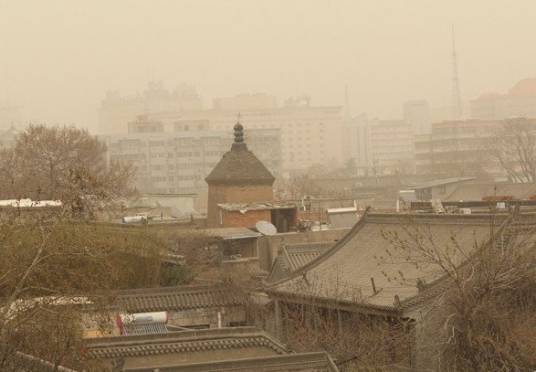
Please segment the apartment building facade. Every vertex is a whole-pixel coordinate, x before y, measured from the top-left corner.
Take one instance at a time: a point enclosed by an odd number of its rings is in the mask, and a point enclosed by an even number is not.
[[[174,132],[198,130],[221,131],[228,132],[231,124],[236,122],[238,113],[247,130],[260,129],[266,130],[271,129],[280,131],[281,145],[281,169],[284,174],[305,170],[312,166],[321,165],[332,167],[344,164],[343,145],[343,127],[342,106],[311,106],[308,97],[304,97],[288,100],[282,105],[277,105],[275,97],[264,94],[244,94],[236,96],[215,99],[211,109],[203,109],[198,105],[163,105],[167,109],[158,110],[160,106],[153,102],[146,111],[138,104],[136,109],[125,110],[120,100],[106,100],[106,109],[100,112],[106,120],[101,121],[102,126],[112,128],[116,134],[125,133],[138,125],[134,120],[141,114],[145,114],[148,120],[153,122],[153,128],[149,129],[144,125],[137,129],[161,132]],[[157,91],[165,98],[164,102],[168,102],[168,94]],[[114,101],[117,105],[114,111]]]
[[[414,173],[414,134],[412,124],[402,120],[368,120],[364,117],[359,117],[349,121],[345,127],[346,156],[354,161],[357,167],[359,176],[407,174]]]
[[[207,130],[195,130],[168,132],[135,132],[124,135],[106,136],[99,137],[107,144],[109,161],[117,161],[134,164],[136,170],[136,188],[145,193],[153,193],[196,194],[201,196],[206,194],[207,186],[205,178],[228,149],[232,142],[232,133],[227,127],[227,131]],[[250,148],[276,176],[281,171],[281,140],[280,131],[276,129],[246,129],[246,137]]]
[[[489,155],[490,141],[502,127],[503,122],[499,120],[460,120],[456,121],[446,121],[432,124],[431,134],[418,136],[415,143],[416,170],[418,174],[432,174],[442,177],[469,176],[501,178],[503,174],[500,168]]]

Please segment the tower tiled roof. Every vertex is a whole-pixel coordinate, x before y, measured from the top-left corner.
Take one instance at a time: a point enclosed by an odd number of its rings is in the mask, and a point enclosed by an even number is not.
[[[205,179],[208,184],[266,184],[271,185],[275,180],[275,178],[262,162],[248,149],[244,140],[243,127],[238,121],[234,128],[234,133],[235,139],[230,151],[224,154],[220,161]]]

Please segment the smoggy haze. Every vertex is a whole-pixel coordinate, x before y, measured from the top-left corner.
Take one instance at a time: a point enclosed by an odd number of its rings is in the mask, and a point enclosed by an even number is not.
[[[349,85],[352,114],[363,112],[385,118],[399,117],[402,103],[409,99],[426,99],[434,106],[450,105],[451,87],[451,26],[455,25],[462,96],[465,101],[487,91],[505,91],[522,78],[536,76],[536,34],[534,30],[536,2],[532,0],[500,1],[496,0],[446,1],[310,1],[254,1],[248,0],[218,1],[40,1],[0,0],[0,106],[6,102],[21,107],[24,120],[72,122],[85,127],[97,128],[97,109],[107,89],[119,90],[123,94],[131,94],[143,89],[149,80],[161,80],[170,88],[183,81],[196,86],[206,105],[210,105],[212,97],[233,95],[242,92],[264,92],[278,96],[280,102],[288,96],[304,93],[311,94],[314,104],[344,104],[344,84]]]

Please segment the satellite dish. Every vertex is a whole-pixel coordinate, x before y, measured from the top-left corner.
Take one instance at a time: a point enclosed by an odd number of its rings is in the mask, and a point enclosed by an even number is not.
[[[263,220],[257,222],[255,226],[258,232],[262,233],[264,235],[268,235],[268,236],[277,234],[277,230],[275,226],[271,223]]]

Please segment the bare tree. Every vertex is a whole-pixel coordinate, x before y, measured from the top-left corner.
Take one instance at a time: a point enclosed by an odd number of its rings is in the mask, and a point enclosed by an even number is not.
[[[415,337],[420,339],[419,345],[414,352],[434,370],[457,371],[523,371],[535,368],[536,331],[531,325],[536,324],[536,316],[533,310],[536,304],[535,231],[531,228],[519,229],[515,221],[500,228],[490,223],[490,241],[469,247],[460,245],[454,233],[447,245],[436,245],[433,234],[424,227],[405,221],[404,226],[405,234],[397,234],[386,231],[383,236],[392,243],[392,249],[385,260],[396,262],[407,262],[425,271],[434,270],[442,276],[442,280],[429,286],[422,278],[411,278],[403,272],[389,279],[406,285],[410,284],[435,293],[422,308],[421,331]]]
[[[490,152],[492,156],[506,173],[509,179],[514,182],[525,183],[531,183],[536,182],[536,126],[534,122],[525,118],[514,119],[506,120],[501,129],[492,138],[490,145]]]
[[[131,182],[135,173],[131,166],[114,163],[107,165],[105,156],[106,148],[104,144],[86,131],[72,127],[48,127],[40,125],[29,127],[17,137],[14,148],[2,151],[0,155],[0,198],[9,199],[31,198],[35,200],[50,199],[61,200],[75,210],[86,208],[89,202],[111,201],[132,193]]]
[[[0,247],[3,256],[0,262],[0,371],[8,370],[16,351],[43,358],[56,365],[67,362],[71,365],[78,363],[82,339],[82,315],[86,313],[83,307],[92,306],[91,313],[98,317],[115,289],[154,286],[158,285],[160,272],[161,242],[145,231],[119,230],[106,226],[76,222],[64,218],[61,212],[35,211],[22,212],[1,210]]]

